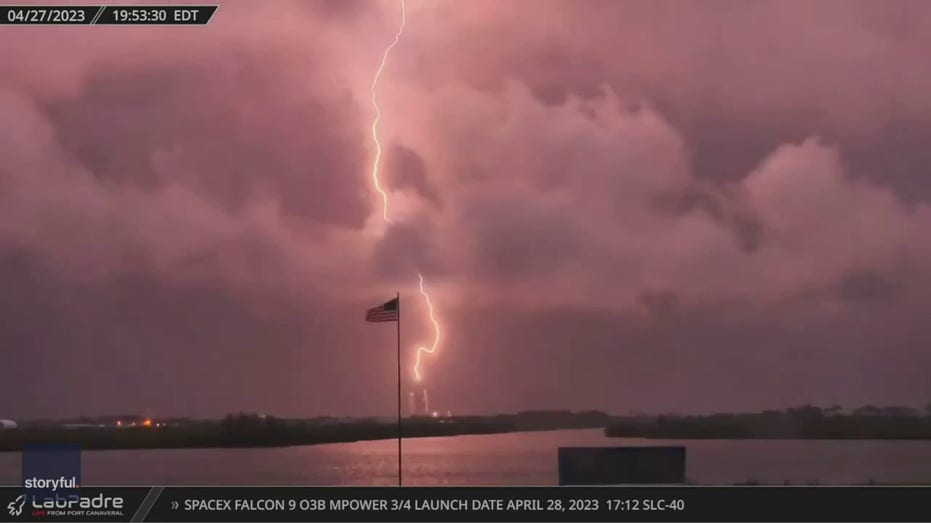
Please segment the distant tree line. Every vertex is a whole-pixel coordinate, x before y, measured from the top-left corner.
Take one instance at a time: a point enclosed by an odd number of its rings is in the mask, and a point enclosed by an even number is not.
[[[722,413],[700,416],[663,416],[620,419],[609,425],[605,430],[607,436],[622,437],[641,437],[679,439],[710,438],[788,438],[811,439],[931,439],[931,404],[923,410],[900,406],[880,407],[868,405],[845,412],[839,405],[823,408],[810,405],[804,405],[783,411],[769,410],[757,413],[732,414]]]

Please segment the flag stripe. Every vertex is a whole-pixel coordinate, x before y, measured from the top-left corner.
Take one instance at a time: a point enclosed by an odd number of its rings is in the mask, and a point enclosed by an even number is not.
[[[393,322],[398,320],[397,316],[392,316],[388,317],[370,317],[366,318],[366,321],[371,322]]]
[[[374,322],[375,321],[396,321],[398,317],[396,313],[388,314],[383,313],[379,314],[370,314],[366,316],[366,321]]]
[[[378,307],[369,309],[366,314],[366,321],[373,322],[381,322],[398,321],[398,299],[396,298]]]

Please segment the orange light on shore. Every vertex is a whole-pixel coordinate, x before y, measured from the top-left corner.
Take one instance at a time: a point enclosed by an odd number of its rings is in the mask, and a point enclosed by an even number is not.
[[[152,425],[152,421],[149,419],[147,419],[143,421],[143,425],[147,427],[151,427]]]

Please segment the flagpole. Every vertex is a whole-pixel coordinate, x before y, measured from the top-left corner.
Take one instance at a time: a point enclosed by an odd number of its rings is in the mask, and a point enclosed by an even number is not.
[[[398,291],[396,298],[397,302],[397,365],[398,379],[397,398],[398,420],[398,485],[402,486],[402,428],[401,405],[402,394],[401,393],[401,363],[400,320],[400,296]]]

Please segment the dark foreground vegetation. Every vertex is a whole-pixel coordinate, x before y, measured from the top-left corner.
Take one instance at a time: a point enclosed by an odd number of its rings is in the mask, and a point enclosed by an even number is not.
[[[268,447],[330,443],[397,438],[397,422],[372,419],[354,419],[318,418],[306,420],[285,419],[251,414],[228,415],[224,420],[145,420],[138,416],[87,418],[58,423],[46,421],[29,423],[18,429],[0,431],[0,451],[20,451],[25,443],[75,443],[84,449],[197,448],[216,447]],[[450,417],[438,418],[420,417],[404,418],[402,428],[404,437],[429,437],[568,428],[602,428],[612,419],[606,414],[599,412],[536,411],[486,417]]]
[[[664,416],[618,419],[605,428],[605,435],[615,437],[641,437],[663,439],[901,439],[905,440],[931,439],[931,409],[926,409],[925,414],[905,407],[887,407],[883,408],[868,406],[844,414],[838,407],[824,409],[811,406],[805,406],[784,411],[765,411],[760,413],[738,414],[718,414],[702,416]]]
[[[839,407],[825,408],[807,406],[785,410],[743,414],[717,414],[701,416],[611,416],[601,411],[532,411],[481,417],[412,417],[403,419],[403,434],[406,438],[583,428],[604,428],[606,436],[669,439],[931,439],[931,408],[926,409],[924,413],[903,407],[862,407],[851,412],[844,412]],[[287,419],[251,414],[227,415],[223,420],[149,419],[139,416],[111,416],[60,421],[37,421],[24,423],[17,429],[0,430],[0,451],[19,451],[28,443],[73,443],[86,450],[101,449],[271,447],[397,438],[397,424],[395,420],[333,418]]]

